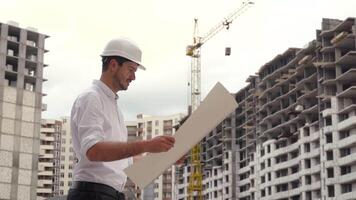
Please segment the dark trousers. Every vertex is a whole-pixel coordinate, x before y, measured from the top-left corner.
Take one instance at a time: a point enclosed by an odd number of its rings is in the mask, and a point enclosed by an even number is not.
[[[69,191],[68,194],[67,200],[125,200],[125,197],[123,193],[119,192],[113,188],[109,186],[103,184],[88,182],[84,182],[80,181],[78,182],[73,182],[73,185]]]

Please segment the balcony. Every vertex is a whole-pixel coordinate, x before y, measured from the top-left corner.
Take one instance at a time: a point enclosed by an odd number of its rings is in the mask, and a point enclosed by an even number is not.
[[[341,82],[343,83],[348,82],[352,82],[354,81],[354,77],[356,77],[356,69],[354,68],[352,68],[350,69],[341,75],[336,78],[336,80]]]
[[[41,171],[43,172],[38,172],[38,175],[41,176],[53,176],[53,172],[51,171]]]
[[[328,108],[322,111],[322,117],[326,117],[331,115],[335,113],[334,109],[330,108]]]
[[[52,142],[55,141],[54,137],[52,136],[46,136],[41,134],[40,137],[41,140]]]
[[[316,157],[316,156],[320,155],[320,149],[313,149],[315,150],[311,150],[311,152],[307,152],[300,154],[302,155],[298,157],[302,160],[303,159]]]
[[[341,32],[341,33],[334,37],[334,38],[331,42],[335,44],[333,45],[337,48],[340,48],[355,49],[355,35],[351,33],[349,34],[346,32]]]
[[[340,180],[337,182],[341,184],[346,183],[355,182],[356,178],[356,171],[354,171],[354,172],[340,176],[337,178]]]
[[[37,193],[43,193],[52,194],[52,189],[50,188],[37,188]]]
[[[290,189],[286,191],[280,192],[273,195],[272,194],[273,198],[267,198],[270,199],[275,199],[286,198],[296,195],[300,194],[300,188],[296,188],[294,189]]]
[[[351,86],[351,87],[342,92],[341,91],[338,95],[337,93],[337,97],[342,98],[354,98],[356,95],[356,86]]]
[[[38,187],[44,187],[44,185],[52,185],[53,183],[51,179],[47,180],[40,180],[39,178],[38,183]]]
[[[339,200],[348,200],[356,198],[355,197],[355,191],[352,192],[344,193],[339,196],[338,197]]]
[[[356,163],[356,159],[355,154],[351,154],[349,155],[348,155],[344,157],[338,159],[339,166],[340,165],[347,165],[354,164]]]
[[[353,117],[350,117],[347,119],[343,121],[338,123],[338,129],[339,131],[350,130],[352,128],[356,127],[356,116],[351,116]]]
[[[352,135],[348,137],[338,141],[337,144],[338,144],[338,148],[342,148],[352,146],[356,144],[356,135]]]
[[[39,162],[39,165],[45,167],[53,167],[53,163],[51,162]]]
[[[238,193],[238,197],[241,198],[245,197],[250,196],[250,192],[251,193],[248,189],[247,191],[241,192]]]
[[[339,111],[339,114],[347,114],[351,111],[356,110],[356,104],[352,104],[348,106]]]
[[[349,52],[343,56],[338,60],[335,63],[342,66],[348,66],[352,67],[356,62],[356,51],[351,51]]]
[[[273,184],[279,184],[288,183],[292,181],[297,180],[299,179],[300,175],[299,173],[295,173],[295,174],[288,175],[283,177],[281,177],[274,179]]]
[[[315,133],[311,133],[310,136],[305,136],[299,139],[298,142],[300,144],[302,144],[307,142],[311,142],[315,140],[319,139],[319,132],[313,132]]]
[[[249,165],[245,166],[245,167],[238,170],[238,173],[241,174],[248,172],[250,170],[250,166]]]
[[[54,150],[54,146],[52,145],[40,145],[40,149],[49,150]]]
[[[17,36],[13,36],[9,35],[8,37],[7,35],[7,40],[10,41],[18,43],[18,37]]]
[[[313,166],[312,167],[307,169],[303,169],[297,173],[300,174],[301,176],[314,174],[316,173],[319,173],[321,170],[321,166],[320,164]]]
[[[52,154],[45,154],[43,155],[39,155],[39,158],[42,158],[47,159],[45,158],[49,159],[53,159],[54,157],[54,155]]]
[[[240,180],[237,182],[237,186],[239,187],[250,183],[250,178],[246,178],[242,180]]]
[[[272,167],[273,170],[271,171],[274,171],[282,169],[291,167],[295,165],[299,164],[300,159],[297,156],[296,158],[288,160],[288,161],[282,163],[276,164]]]
[[[54,133],[55,131],[55,129],[53,128],[41,128],[40,132],[41,130],[41,133]]]
[[[299,148],[299,145],[297,141],[296,143],[294,143],[285,147],[278,149],[272,152],[271,151],[271,156],[274,157],[278,156],[285,153],[288,153],[295,150]]]

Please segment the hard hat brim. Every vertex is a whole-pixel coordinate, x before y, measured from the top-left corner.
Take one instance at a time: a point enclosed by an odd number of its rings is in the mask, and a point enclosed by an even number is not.
[[[119,55],[104,54],[99,55],[102,57],[115,56],[120,56],[129,60],[132,62],[136,63],[137,65],[138,63],[138,68],[142,70],[146,70],[146,69],[142,64],[142,63],[129,58],[125,56]]]

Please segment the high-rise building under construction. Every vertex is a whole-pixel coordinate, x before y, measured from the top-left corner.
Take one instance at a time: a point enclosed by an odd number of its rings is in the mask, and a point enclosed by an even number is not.
[[[353,199],[356,195],[356,62],[356,18],[348,18],[343,21],[332,19],[323,19],[321,30],[316,30],[316,39],[310,42],[303,48],[290,48],[261,67],[257,73],[247,78],[247,85],[235,94],[239,107],[204,139],[202,146],[203,151],[202,158],[204,166],[203,190],[205,199],[216,199],[261,200],[274,199],[278,200]],[[183,168],[182,173],[179,177],[178,194],[179,199],[187,199],[187,179],[185,175],[189,169]]]

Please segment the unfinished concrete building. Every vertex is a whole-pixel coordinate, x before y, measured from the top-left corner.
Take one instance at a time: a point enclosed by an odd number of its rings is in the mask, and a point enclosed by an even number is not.
[[[40,33],[34,28],[21,29],[17,23],[10,22],[8,23],[0,23],[0,128],[0,199],[22,199],[31,200],[36,199],[38,160],[40,141],[41,113],[46,107],[42,102],[42,85],[45,80],[43,76],[43,69],[46,65],[43,62],[45,51],[45,40],[48,36]]]
[[[202,140],[201,145],[202,150],[201,159],[204,165],[203,178],[203,193],[204,199],[235,199],[236,190],[235,183],[235,173],[231,173],[235,171],[235,154],[231,153],[235,151],[236,146],[235,141],[235,135],[233,129],[235,122],[231,120],[234,114],[232,114],[231,117],[227,118],[222,122]],[[183,166],[176,166],[176,192],[177,194],[176,199],[183,200],[188,198],[188,192],[187,188],[189,184],[189,177],[191,170],[190,164]],[[187,159],[189,160],[189,154]]]
[[[242,105],[237,110],[235,115],[237,144],[236,158],[237,186],[237,199],[243,200],[254,199],[335,199],[352,199],[356,194],[356,157],[352,154],[356,152],[355,106],[356,68],[355,44],[356,24],[354,18],[349,18],[344,21],[329,19],[323,19],[321,31],[317,31],[317,38],[302,49],[291,48],[286,51],[261,67],[257,75],[249,78],[249,85],[236,94],[237,101]],[[251,107],[248,102],[253,102]]]
[[[204,152],[202,156],[204,163],[204,195],[206,199],[270,200],[269,199],[281,200],[352,199],[356,196],[356,62],[355,36],[356,32],[356,18],[349,18],[343,21],[332,19],[323,19],[321,30],[316,30],[316,39],[310,42],[302,49],[290,48],[261,67],[257,74],[247,78],[247,85],[234,95],[240,106],[204,139],[202,144]],[[179,184],[181,199],[186,199],[184,184]]]

